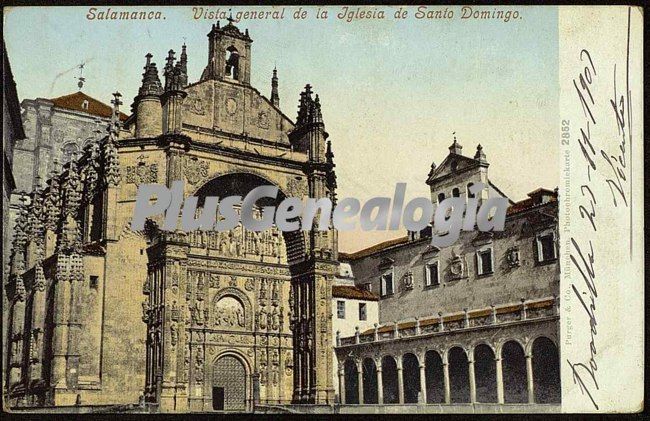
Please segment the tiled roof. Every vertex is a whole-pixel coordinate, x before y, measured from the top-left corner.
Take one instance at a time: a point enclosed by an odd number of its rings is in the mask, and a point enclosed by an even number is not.
[[[529,198],[523,200],[515,203],[508,208],[507,215],[512,214],[531,208],[535,206],[543,204],[542,200],[542,196],[550,196],[549,200],[550,202],[557,201],[557,193],[551,190],[539,188],[534,191],[528,194]]]
[[[379,297],[371,292],[361,288],[355,286],[339,285],[334,285],[332,288],[332,296],[335,298],[343,298],[363,300],[372,301],[378,301]]]
[[[62,108],[80,112],[82,112],[106,118],[110,118],[112,114],[112,107],[79,91],[75,93],[51,99],[55,106]],[[124,121],[129,117],[125,114],[120,112],[120,120]],[[84,101],[88,101],[88,105],[85,109],[83,105]]]
[[[382,250],[393,246],[403,244],[408,242],[408,237],[404,236],[399,238],[386,241],[361,250],[353,253],[347,253],[339,252],[339,259],[344,261],[349,260],[355,260],[360,258],[365,257]]]

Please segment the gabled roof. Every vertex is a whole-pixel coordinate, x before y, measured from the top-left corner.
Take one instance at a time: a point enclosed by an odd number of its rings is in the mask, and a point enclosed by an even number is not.
[[[110,118],[112,114],[112,107],[80,91],[75,93],[51,99],[55,106],[62,108],[79,112],[82,112],[106,118]],[[120,111],[120,120],[124,121],[129,117]],[[84,101],[88,101],[88,106],[84,108]]]
[[[431,184],[435,180],[439,179],[452,173],[451,164],[453,161],[457,162],[457,168],[452,172],[459,173],[482,165],[487,167],[489,164],[466,156],[454,153],[450,153],[442,162],[442,163],[433,170],[429,175],[426,181],[427,184]]]

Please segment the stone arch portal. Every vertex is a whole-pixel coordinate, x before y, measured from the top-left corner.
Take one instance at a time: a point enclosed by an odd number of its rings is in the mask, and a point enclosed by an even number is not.
[[[246,368],[242,361],[233,355],[228,354],[222,356],[217,359],[213,367],[212,386],[212,406],[214,410],[223,411],[236,411],[241,412],[247,409],[248,391],[248,377]]]
[[[256,369],[263,372],[253,372],[253,381],[266,382],[267,398],[270,394],[276,399],[282,399],[281,385],[276,385],[280,372],[293,373],[293,386],[290,400],[294,403],[333,403],[331,337],[331,282],[338,271],[335,230],[324,233],[299,231],[289,232],[277,232],[262,243],[279,240],[274,246],[282,248],[282,253],[276,255],[267,247],[263,252],[257,237],[252,234],[249,244],[241,248],[232,248],[234,228],[231,232],[197,231],[187,234],[157,231],[147,250],[149,261],[149,307],[154,308],[164,297],[154,292],[156,282],[171,286],[170,295],[174,297],[174,308],[191,310],[192,323],[204,313],[212,324],[216,318],[214,311],[222,311],[220,322],[233,324],[232,328],[246,330],[250,325],[259,330],[262,314],[267,322],[265,328],[270,329],[271,320],[282,326],[287,326],[293,332],[289,359],[283,352],[267,354]],[[288,295],[275,306],[260,308],[258,303],[252,303],[252,311],[247,309],[251,304],[235,292],[237,287],[229,293],[222,293],[219,298],[227,301],[198,302],[197,280],[188,281],[192,260],[198,260],[195,249],[207,249],[206,256],[200,256],[203,261],[221,259],[223,249],[211,250],[220,241],[229,247],[226,258],[228,267],[236,267],[236,261],[255,262],[260,268],[259,276],[251,276],[245,291],[259,291],[253,282],[267,282],[268,294],[272,293],[270,280],[266,279],[269,264],[291,277]],[[146,391],[159,402],[164,393],[165,378],[156,378],[154,373],[161,372],[160,365],[174,366],[175,361],[184,359],[190,368],[176,378],[188,385],[188,395],[193,393],[190,385],[200,382],[204,350],[195,350],[196,345],[185,343],[195,341],[196,334],[188,335],[188,329],[183,332],[182,323],[168,323],[163,327],[155,319],[147,318],[148,331],[175,329],[163,335],[170,335],[177,344],[170,353],[152,349],[149,355],[164,357],[161,364],[151,359],[146,366],[150,373]],[[286,179],[286,172],[271,172],[267,179],[258,173],[253,174],[242,168],[241,173],[231,170],[206,182],[192,194],[199,198],[198,208],[202,207],[205,196],[215,196],[222,198],[234,195],[245,197],[248,192],[257,186],[275,184],[268,179]],[[290,182],[305,184],[297,189],[301,192],[325,191],[308,172],[303,176],[289,177]],[[287,196],[298,196],[295,185],[280,186],[277,199],[257,202],[261,206],[275,206]],[[283,305],[288,309],[285,316],[271,318],[271,312]],[[212,283],[214,274],[205,273],[205,284]],[[171,314],[172,321],[180,319],[177,315]],[[276,391],[269,392],[271,384],[275,385]],[[275,355],[283,355],[281,363]],[[218,280],[222,289],[224,280]],[[219,235],[231,235],[220,239]],[[210,392],[203,390],[204,397]],[[318,194],[309,195],[318,198]]]

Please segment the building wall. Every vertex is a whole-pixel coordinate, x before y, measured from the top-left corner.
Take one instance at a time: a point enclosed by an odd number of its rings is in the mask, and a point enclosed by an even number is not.
[[[337,297],[333,297],[332,302],[332,331],[333,335],[332,342],[335,345],[337,336],[345,337],[354,335],[358,326],[360,332],[373,328],[379,321],[379,307],[377,301],[361,300]],[[339,395],[338,375],[337,364],[335,364],[335,370],[332,372],[335,395]],[[345,319],[339,319],[337,310],[339,301],[345,302]],[[359,305],[362,303],[366,304],[366,320],[359,320]],[[333,350],[334,356],[334,361],[337,362],[336,354]]]
[[[87,143],[98,138],[94,130],[101,129],[100,137],[105,136],[105,128],[108,120],[103,118],[99,127],[95,121],[98,117],[91,114],[68,110],[54,106],[53,102],[41,98],[34,100],[24,100],[21,104],[23,111],[23,123],[25,128],[26,138],[17,142],[15,154],[17,189],[28,192],[32,190],[36,177],[40,176],[43,183],[54,169],[55,159],[61,166],[69,160],[69,152],[73,151],[80,152]]]
[[[9,272],[9,263],[11,244],[13,236],[13,227],[16,215],[16,207],[11,205],[10,201],[12,193],[16,186],[14,168],[14,150],[16,142],[25,136],[19,115],[20,111],[16,89],[10,65],[3,43],[3,147],[3,209],[2,213],[3,225],[2,290],[2,306],[3,310],[2,327],[2,344],[8,343],[9,304],[6,285]],[[7,352],[3,348],[2,355],[2,363],[3,373],[7,366]],[[6,390],[6,376],[3,376],[3,391]]]
[[[447,313],[461,311],[465,308],[473,309],[489,307],[493,305],[558,295],[559,287],[559,266],[556,260],[543,264],[537,263],[536,234],[555,227],[552,221],[537,226],[531,219],[540,212],[554,212],[558,207],[550,202],[543,210],[531,211],[508,219],[503,233],[495,234],[492,240],[480,240],[484,235],[477,232],[462,232],[459,241],[453,246],[437,251],[430,249],[429,239],[423,239],[389,249],[351,262],[358,286],[371,283],[372,292],[380,294],[380,276],[393,271],[394,295],[380,298],[379,307],[381,324],[416,317],[436,316],[438,312]],[[485,247],[493,247],[493,274],[478,276],[477,271],[476,251]],[[439,267],[440,285],[425,287],[425,264],[438,261]],[[520,251],[520,266],[510,267],[507,260],[508,251],[515,247]],[[457,278],[451,273],[455,255],[459,257],[463,265],[462,276]],[[412,275],[413,286],[410,290],[404,282],[408,272]],[[382,259],[393,259],[393,263],[382,265]]]

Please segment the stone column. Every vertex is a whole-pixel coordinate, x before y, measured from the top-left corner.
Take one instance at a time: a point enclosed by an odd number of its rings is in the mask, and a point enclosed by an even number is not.
[[[376,366],[377,381],[378,395],[378,404],[382,404],[384,403],[383,394],[383,376],[381,363]]]
[[[67,352],[66,364],[67,374],[67,379],[68,387],[74,389],[77,387],[79,372],[79,361],[80,357],[79,344],[82,325],[79,319],[79,312],[81,288],[83,282],[78,280],[70,281],[70,301],[68,325]]]
[[[339,380],[339,399],[341,404],[345,404],[346,403],[345,382],[345,374],[344,365],[340,365],[338,372]]]
[[[497,394],[497,399],[499,404],[504,404],[504,386],[503,381],[502,360],[500,357],[495,358],[496,368],[496,372]]]
[[[534,382],[533,371],[532,358],[532,354],[526,354],[526,361],[527,375],[528,403],[535,403],[534,392]]]
[[[471,403],[475,403],[477,402],[476,397],[476,388],[475,369],[473,356],[469,356],[471,357],[468,360],[468,366],[470,393],[470,401]]]
[[[444,387],[444,391],[445,403],[449,404],[451,401],[450,384],[449,369],[448,358],[446,354],[446,352],[443,357],[443,371]]]
[[[66,362],[69,325],[71,286],[71,280],[60,278],[56,280],[55,290],[54,319],[54,325],[52,343],[52,357],[51,366],[50,385],[57,389],[67,389]],[[58,256],[58,260],[64,258],[63,256]]]
[[[398,399],[399,404],[404,404],[404,396],[403,375],[402,358],[401,356],[396,359],[397,364],[398,386],[398,393],[399,401]]]
[[[43,349],[43,334],[45,326],[45,311],[46,307],[45,284],[38,282],[35,286],[34,290],[32,312],[32,337],[30,343],[30,350],[33,349],[34,360],[30,358],[32,364],[30,376],[31,380],[44,379],[42,371],[42,365],[44,356]]]
[[[427,403],[427,393],[426,376],[425,365],[423,361],[419,366],[420,372],[420,390],[422,395],[422,402],[420,403]]]
[[[363,404],[364,402],[363,379],[363,363],[361,359],[357,364],[358,387],[358,390],[359,404]]]
[[[15,300],[12,309],[12,317],[11,342],[10,373],[8,386],[12,386],[15,384],[20,382],[22,378],[22,372],[24,333],[25,299],[24,295],[20,298]],[[20,282],[22,285],[22,280]]]

